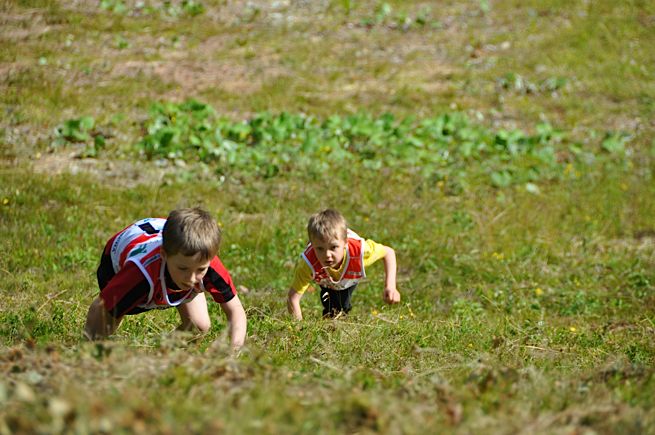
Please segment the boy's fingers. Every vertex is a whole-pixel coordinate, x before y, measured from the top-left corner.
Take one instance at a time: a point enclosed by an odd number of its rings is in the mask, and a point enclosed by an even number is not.
[[[389,291],[385,290],[383,293],[383,299],[386,303],[391,304],[395,304],[400,302],[400,293],[397,291]]]

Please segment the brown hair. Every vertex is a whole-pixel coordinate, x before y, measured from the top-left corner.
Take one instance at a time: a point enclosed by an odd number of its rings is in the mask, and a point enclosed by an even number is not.
[[[216,222],[208,212],[198,207],[193,208],[188,208],[178,209],[171,211],[164,226],[162,233],[163,241],[163,248],[167,255],[172,255],[181,254],[185,256],[192,256],[200,253],[203,260],[208,260],[214,257],[218,252],[221,240],[221,231]]]
[[[347,223],[344,217],[338,211],[331,209],[326,209],[314,214],[310,217],[307,228],[308,234],[310,240],[318,238],[324,240],[331,240],[333,239],[346,240],[347,236]]]

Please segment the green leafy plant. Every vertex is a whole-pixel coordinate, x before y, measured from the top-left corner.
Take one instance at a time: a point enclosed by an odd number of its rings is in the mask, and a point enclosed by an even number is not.
[[[153,105],[144,129],[146,134],[137,145],[148,158],[159,157],[203,162],[214,166],[219,174],[245,173],[272,177],[281,171],[298,173],[348,165],[372,169],[391,168],[401,171],[421,172],[425,177],[436,181],[448,179],[449,192],[459,192],[472,179],[488,176],[490,185],[501,188],[529,183],[534,191],[537,182],[558,179],[564,175],[566,166],[557,160],[557,151],[567,150],[578,161],[589,161],[588,154],[574,144],[566,144],[564,134],[547,123],[537,124],[535,134],[527,134],[520,130],[491,130],[472,123],[463,113],[449,113],[436,117],[419,120],[411,118],[397,119],[389,113],[376,117],[364,112],[343,117],[335,115],[322,120],[302,114],[281,113],[276,115],[266,112],[256,114],[251,119],[237,122],[220,117],[210,105],[193,100],[181,104],[159,103]],[[615,139],[606,139],[605,149],[616,149]]]
[[[202,2],[194,0],[186,0],[176,1],[172,0],[154,1],[146,1],[138,2],[131,8],[126,5],[124,1],[120,0],[101,0],[100,7],[102,9],[118,15],[160,15],[174,18],[184,16],[196,16],[204,13],[205,8]]]
[[[392,29],[399,29],[405,31],[417,27],[423,27],[431,21],[430,16],[430,8],[424,7],[415,14],[402,10],[395,12],[393,8],[389,3],[383,2],[376,5],[373,16],[367,16],[361,20],[361,24],[367,27],[382,26],[386,26]]]
[[[56,137],[71,142],[85,142],[91,139],[91,133],[95,125],[95,121],[93,117],[85,116],[79,118],[71,119],[64,121],[61,125],[56,128],[55,133]]]
[[[97,157],[99,153],[106,145],[106,135],[101,132],[96,128],[96,124],[94,118],[87,116],[86,116],[65,121],[55,129],[55,138],[51,146],[57,147],[65,145],[69,143],[83,143],[87,146],[80,152],[79,157]]]
[[[115,14],[125,14],[128,10],[126,4],[121,0],[100,0],[100,9],[106,10]]]
[[[625,147],[631,138],[630,135],[623,133],[611,132],[607,132],[601,142],[601,149],[611,154],[623,154],[625,151]]]

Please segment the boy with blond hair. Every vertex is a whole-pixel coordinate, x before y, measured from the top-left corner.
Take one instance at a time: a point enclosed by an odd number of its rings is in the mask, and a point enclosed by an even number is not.
[[[334,317],[351,310],[351,296],[359,281],[366,277],[365,269],[379,259],[383,259],[385,271],[385,287],[383,293],[383,300],[391,305],[400,302],[400,294],[396,288],[396,257],[393,249],[368,239],[363,239],[348,228],[345,218],[336,210],[326,209],[311,216],[307,227],[309,242],[296,264],[293,281],[289,290],[287,303],[289,312],[298,320],[302,320],[300,301],[306,290],[314,283],[320,287],[320,297],[323,307],[323,317]]]
[[[167,219],[153,218],[142,219],[127,227],[109,239],[104,249],[97,273],[100,292],[89,308],[84,334],[91,340],[102,339],[114,333],[125,315],[135,315],[149,310],[176,307],[181,318],[181,324],[177,330],[196,330],[204,333],[210,329],[211,324],[204,292],[208,292],[224,311],[228,320],[232,347],[236,349],[243,345],[246,334],[246,316],[230,276],[217,255],[221,240],[221,230],[208,212],[200,208],[186,208],[171,211]]]

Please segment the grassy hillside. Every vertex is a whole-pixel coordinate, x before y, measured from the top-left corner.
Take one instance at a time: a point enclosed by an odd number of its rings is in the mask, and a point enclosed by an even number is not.
[[[654,433],[655,293],[654,225],[655,9],[649,2],[472,1],[454,2],[249,1],[0,1],[0,273],[0,433],[68,432],[383,433],[485,432],[504,433]],[[114,338],[103,343],[85,343],[81,333],[89,303],[96,296],[95,269],[104,241],[127,223],[145,216],[165,216],[172,208],[195,205],[209,208],[225,231],[220,255],[238,286],[249,319],[247,345],[237,357],[228,351],[224,317],[216,304],[210,307],[214,328],[206,337],[170,334],[178,322],[174,309],[127,318]],[[357,232],[396,249],[402,303],[391,308],[381,301],[383,265],[374,264],[353,297],[354,310],[344,319],[321,321],[319,296],[311,292],[302,301],[306,320],[294,323],[286,312],[285,298],[294,262],[304,245],[307,216],[326,206],[340,209]]]

